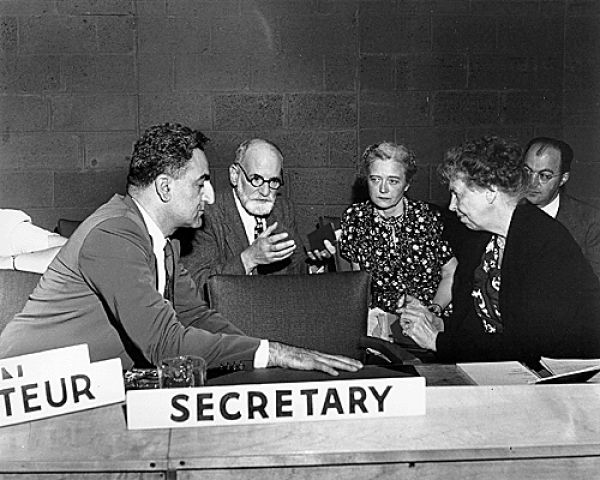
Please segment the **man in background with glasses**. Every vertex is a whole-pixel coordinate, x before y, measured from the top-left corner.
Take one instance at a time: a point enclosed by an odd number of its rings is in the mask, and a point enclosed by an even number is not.
[[[526,147],[524,159],[524,167],[530,178],[530,189],[527,198],[532,204],[536,205],[549,215],[561,222],[569,231],[579,245],[588,261],[596,274],[600,279],[600,210],[586,203],[567,195],[561,188],[569,181],[573,150],[567,143],[556,139],[544,137],[539,137],[531,140]]]
[[[250,275],[255,274],[297,274],[308,273],[307,256],[297,230],[293,207],[286,197],[280,193],[284,184],[282,164],[283,156],[279,148],[273,143],[263,139],[251,139],[241,143],[237,149],[234,163],[229,166],[229,178],[232,188],[217,193],[215,203],[206,209],[204,227],[194,231],[191,241],[191,251],[181,258],[201,289],[209,277],[216,274]],[[316,258],[326,257],[335,252],[334,247],[329,243],[329,251],[313,252]]]

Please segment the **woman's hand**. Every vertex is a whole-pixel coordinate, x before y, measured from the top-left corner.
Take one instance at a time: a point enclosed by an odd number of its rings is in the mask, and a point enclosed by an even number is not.
[[[443,320],[432,313],[417,299],[407,294],[406,299],[403,307],[398,309],[397,312],[400,318],[400,323],[403,333],[411,338],[420,346],[436,352],[436,340],[438,333],[444,330]]]

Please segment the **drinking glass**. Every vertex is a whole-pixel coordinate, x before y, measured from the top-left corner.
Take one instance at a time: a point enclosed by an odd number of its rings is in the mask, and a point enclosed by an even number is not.
[[[171,388],[194,387],[205,385],[206,371],[206,367],[205,360],[200,357],[188,355],[183,355],[175,357],[164,359],[158,367],[158,372],[159,388]]]

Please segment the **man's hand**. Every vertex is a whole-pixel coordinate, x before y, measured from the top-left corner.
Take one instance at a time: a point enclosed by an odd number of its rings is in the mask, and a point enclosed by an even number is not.
[[[277,226],[275,221],[272,225],[268,226],[248,248],[241,253],[241,259],[248,273],[253,270],[256,266],[263,264],[269,264],[283,260],[291,256],[297,247],[293,239],[285,240],[290,236],[285,232],[274,234],[273,233]]]
[[[269,357],[268,366],[273,366],[303,370],[316,370],[324,372],[336,377],[338,374],[337,370],[341,370],[353,372],[360,370],[363,366],[360,361],[343,356],[333,355],[291,346],[285,344],[269,341]]]

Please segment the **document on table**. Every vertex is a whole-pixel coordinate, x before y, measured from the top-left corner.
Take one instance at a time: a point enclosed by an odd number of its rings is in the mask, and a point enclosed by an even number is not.
[[[546,357],[541,357],[540,364],[554,376],[573,374],[580,372],[586,372],[595,368],[600,372],[600,359],[557,359]],[[597,374],[587,381],[590,383],[600,383],[600,374]]]
[[[535,373],[518,361],[506,361],[502,362],[486,362],[460,363],[456,365],[478,385],[502,385],[527,384],[538,380],[539,378]]]

